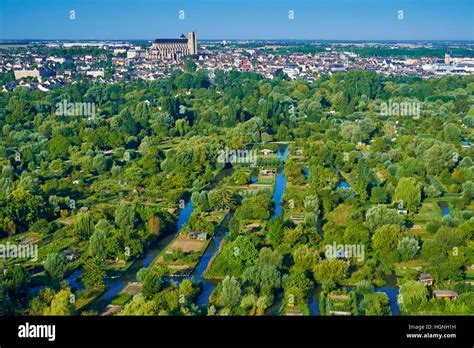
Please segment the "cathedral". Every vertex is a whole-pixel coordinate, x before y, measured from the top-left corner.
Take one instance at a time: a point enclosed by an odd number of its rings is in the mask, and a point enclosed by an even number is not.
[[[183,34],[177,39],[156,39],[152,45],[148,50],[147,54],[149,59],[158,60],[179,60],[186,56],[193,55],[197,55],[197,41],[195,32],[189,32],[187,39]]]

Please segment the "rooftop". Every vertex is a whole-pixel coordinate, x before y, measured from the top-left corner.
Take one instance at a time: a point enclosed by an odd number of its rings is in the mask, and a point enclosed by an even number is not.
[[[186,44],[188,43],[188,39],[184,38],[180,38],[176,39],[158,39],[154,40],[154,43],[162,43],[167,44],[178,43],[182,43]]]

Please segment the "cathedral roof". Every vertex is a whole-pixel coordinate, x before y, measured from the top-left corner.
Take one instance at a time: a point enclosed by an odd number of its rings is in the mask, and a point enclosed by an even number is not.
[[[158,39],[154,40],[154,43],[172,44],[173,43],[182,43],[186,44],[188,41],[188,39],[184,38],[180,38],[178,39]]]

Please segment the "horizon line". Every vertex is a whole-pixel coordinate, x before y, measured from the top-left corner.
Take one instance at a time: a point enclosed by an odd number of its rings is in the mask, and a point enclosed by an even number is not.
[[[327,39],[319,38],[321,39],[301,38],[203,38],[198,41],[309,41],[348,42],[380,42],[384,41],[393,42],[449,42],[453,41],[462,42],[474,42],[474,38],[470,39],[453,39],[455,38],[447,39]],[[157,38],[82,38],[21,38],[13,39],[5,38],[0,38],[0,42],[7,41],[151,41]]]

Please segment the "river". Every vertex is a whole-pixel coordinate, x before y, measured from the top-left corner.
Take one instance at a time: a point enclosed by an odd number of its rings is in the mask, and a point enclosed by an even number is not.
[[[280,149],[277,150],[277,154],[282,161],[283,165],[279,168],[278,173],[276,177],[275,186],[273,195],[274,205],[274,211],[271,217],[272,220],[281,215],[283,210],[281,205],[282,201],[287,182],[286,176],[284,174],[284,168],[283,166],[289,152],[287,144],[282,153]],[[274,304],[265,310],[266,315],[276,316],[280,315],[280,310],[282,305],[283,299],[283,292],[280,292],[275,298]]]
[[[188,201],[184,208],[179,211],[176,232],[168,235],[161,238],[151,245],[141,257],[136,260],[130,268],[122,273],[118,276],[106,278],[106,283],[107,289],[97,302],[101,308],[105,307],[116,296],[125,288],[128,282],[133,282],[137,281],[136,275],[139,270],[143,268],[148,268],[152,262],[172,241],[187,222],[191,216],[194,209],[191,201]],[[203,273],[207,268],[211,259],[218,250],[221,242],[227,231],[227,224],[233,214],[228,214],[196,266],[193,272],[190,276],[186,276],[170,278],[172,281],[178,284],[185,279],[191,279],[195,281],[201,281],[203,286],[203,290],[198,299],[198,305],[202,307],[207,305],[210,295],[217,285],[217,281],[207,280],[203,279]],[[284,168],[280,168],[276,178],[275,187],[273,198],[275,203],[275,207],[272,219],[282,214],[282,209],[281,202],[286,186],[286,178],[284,174]],[[82,274],[82,270],[75,270],[66,280],[78,290],[84,289],[79,279]],[[279,148],[276,153],[281,159],[283,164],[288,154],[288,146],[286,145],[282,153]]]
[[[190,201],[186,203],[184,208],[179,211],[177,225],[177,231],[158,239],[155,243],[152,244],[140,258],[138,258],[130,268],[122,273],[117,277],[107,277],[106,282],[107,290],[102,296],[99,301],[102,305],[106,305],[125,288],[128,282],[137,282],[137,273],[140,269],[149,267],[152,262],[176,236],[180,229],[184,226],[191,216],[193,209],[192,202]]]
[[[149,247],[142,256],[137,259],[130,268],[117,276],[107,277],[105,281],[107,288],[106,292],[102,295],[96,303],[99,309],[103,309],[116,296],[127,286],[127,283],[137,281],[137,272],[143,268],[148,268],[156,257],[174,240],[176,236],[190,218],[194,210],[191,200],[185,204],[184,208],[180,209],[176,226],[176,231],[160,238]],[[232,168],[221,170],[208,189],[212,188],[225,177],[232,174]],[[79,271],[73,276],[76,278],[66,279],[71,283],[79,284],[78,279],[83,271]],[[214,244],[218,248],[221,236],[216,236],[217,242],[213,239],[207,249],[208,251]],[[207,250],[203,257],[204,259],[211,258]],[[203,259],[201,259],[197,267],[199,267]]]
[[[191,275],[189,276],[179,276],[172,279],[177,285],[185,279],[190,279],[197,282],[200,281],[203,287],[197,303],[199,307],[207,307],[211,293],[215,288],[217,286],[218,280],[207,280],[203,278],[203,274],[206,270],[212,258],[219,249],[221,241],[225,236],[228,230],[228,223],[233,214],[229,213],[227,215],[203,254]]]
[[[277,216],[281,215],[282,211],[282,205],[281,207],[282,197],[283,197],[287,182],[286,177],[284,174],[284,170],[283,166],[278,170],[275,182],[275,186],[273,194],[273,198],[275,206],[274,207],[274,211],[271,217],[272,221]],[[277,151],[277,155],[281,158],[283,165],[285,160],[288,155],[288,145],[286,145],[282,153],[279,148]]]
[[[202,276],[204,272],[207,268],[211,259],[219,249],[221,241],[228,231],[227,225],[232,215],[230,212],[226,217],[218,231],[206,250],[206,251],[200,260],[194,271],[190,277],[184,277],[180,280],[189,278],[195,281],[201,281],[203,286],[203,290],[198,299],[198,304],[200,307],[207,306],[211,294],[218,282],[213,280],[205,280]],[[281,202],[286,186],[286,178],[284,175],[284,169],[281,169],[277,175],[273,197],[275,204],[275,210],[272,219],[281,214],[282,212]],[[286,146],[282,153],[278,148],[277,154],[282,160],[284,162],[288,154],[288,146]]]

